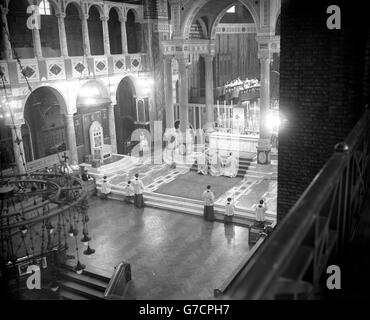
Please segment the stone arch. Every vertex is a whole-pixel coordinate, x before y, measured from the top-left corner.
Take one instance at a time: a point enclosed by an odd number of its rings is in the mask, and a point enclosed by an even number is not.
[[[96,8],[100,15],[100,18],[103,18],[105,16],[104,11],[104,9],[97,3],[87,3],[87,13],[89,14],[90,11],[92,7]]]
[[[232,4],[231,4],[222,10],[217,16],[212,25],[210,34],[210,38],[211,40],[215,40],[216,34],[216,30],[217,26],[220,22],[225,14],[229,9],[235,5],[235,3],[234,3]],[[256,27],[256,34],[258,31],[258,25],[256,20],[251,11],[248,7],[243,1],[242,3],[247,9],[251,15],[254,21],[254,23]]]
[[[194,2],[189,9],[183,21],[184,21],[181,26],[181,34],[184,39],[189,39],[189,37],[191,25],[197,14],[201,9],[201,8],[207,4],[211,0],[200,0],[198,1],[194,1]],[[260,31],[259,30],[259,18],[258,14],[253,6],[252,1],[250,0],[239,0],[249,11],[252,16],[254,21],[256,25],[256,32]],[[222,11],[224,12],[221,16],[230,8],[233,4],[226,7],[228,8]],[[212,30],[214,26],[214,23],[211,29]]]
[[[112,10],[114,10],[117,14],[119,19],[123,19],[124,17],[124,15],[120,7],[116,6],[112,6],[108,8],[108,17]]]
[[[59,3],[55,0],[48,0],[48,1],[54,10],[56,15],[61,13],[61,9]],[[39,6],[42,1],[43,0],[37,0],[37,5]]]
[[[70,4],[73,5],[74,5],[78,12],[80,16],[81,19],[82,15],[83,17],[84,11],[81,5],[78,1],[74,0],[69,0],[65,3],[64,12],[65,13],[66,13],[67,8]]]
[[[140,22],[141,18],[140,20],[140,15],[138,11],[139,10],[135,10],[137,9],[132,7],[127,7],[126,10],[125,17],[127,21],[128,12],[129,14],[130,10],[134,15],[135,19],[136,22]]]
[[[53,87],[49,86],[39,86],[26,96],[23,106],[23,115],[25,124],[22,127],[22,134],[24,145],[26,160],[28,162],[67,150],[67,144],[66,121],[65,116],[67,113],[67,101],[62,93]]]

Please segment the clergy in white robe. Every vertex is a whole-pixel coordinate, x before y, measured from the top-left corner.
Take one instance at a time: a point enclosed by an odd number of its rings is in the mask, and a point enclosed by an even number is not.
[[[210,221],[214,221],[215,217],[214,216],[214,205],[215,197],[214,193],[210,190],[211,188],[212,187],[208,185],[206,190],[204,192],[203,191],[202,198],[204,202],[204,216],[205,220]]]
[[[103,182],[101,188],[101,199],[108,199],[108,196],[111,192],[111,188],[108,182],[107,183],[107,179],[106,175],[103,179]]]
[[[230,152],[229,156],[226,161],[224,166],[224,170],[223,175],[232,178],[237,176],[238,170],[238,161]]]
[[[208,175],[208,161],[206,156],[205,153],[201,153],[198,157],[197,160],[198,174]]]
[[[134,203],[134,194],[135,196],[134,188],[131,182],[132,181],[128,181],[126,186],[124,190],[125,194],[125,203],[132,204]]]
[[[209,172],[211,176],[220,176],[223,174],[222,161],[218,151],[216,151],[210,158],[210,168]]]
[[[144,207],[144,203],[143,194],[144,186],[143,182],[139,179],[139,175],[137,174],[135,174],[135,178],[133,182],[132,183],[134,190],[134,203],[135,207],[139,208],[143,208]]]
[[[234,215],[234,204],[232,200],[232,198],[228,198],[225,207],[224,223],[228,223],[232,222],[232,218]]]
[[[263,200],[260,200],[259,204],[256,207],[255,211],[256,217],[256,221],[260,223],[263,223],[265,220],[265,214],[267,210],[267,208]]]

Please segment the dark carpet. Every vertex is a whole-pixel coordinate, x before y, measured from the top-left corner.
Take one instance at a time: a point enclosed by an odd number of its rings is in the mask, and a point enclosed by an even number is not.
[[[211,189],[214,193],[216,198],[220,197],[224,193],[242,180],[242,178],[231,178],[220,176],[222,177],[215,177],[208,175],[206,176],[198,174],[195,172],[190,172],[183,175],[178,176],[175,180],[167,184],[162,186],[154,192],[164,194],[186,198],[197,200],[201,200],[201,196],[207,185],[211,185]]]

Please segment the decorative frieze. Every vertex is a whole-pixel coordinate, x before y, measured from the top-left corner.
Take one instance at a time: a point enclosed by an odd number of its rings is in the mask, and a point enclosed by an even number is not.
[[[256,26],[254,23],[242,24],[241,23],[237,24],[226,23],[224,24],[219,24],[216,28],[216,34],[252,34],[256,33]]]
[[[134,72],[137,71],[141,71],[142,69],[141,56],[139,55],[130,55],[130,71]]]

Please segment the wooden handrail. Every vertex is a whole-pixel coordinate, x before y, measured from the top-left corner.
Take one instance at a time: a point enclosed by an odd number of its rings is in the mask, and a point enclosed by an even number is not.
[[[130,265],[124,262],[120,262],[115,268],[113,274],[104,294],[104,299],[112,300],[123,299],[124,294],[127,283],[131,280],[131,270]]]

